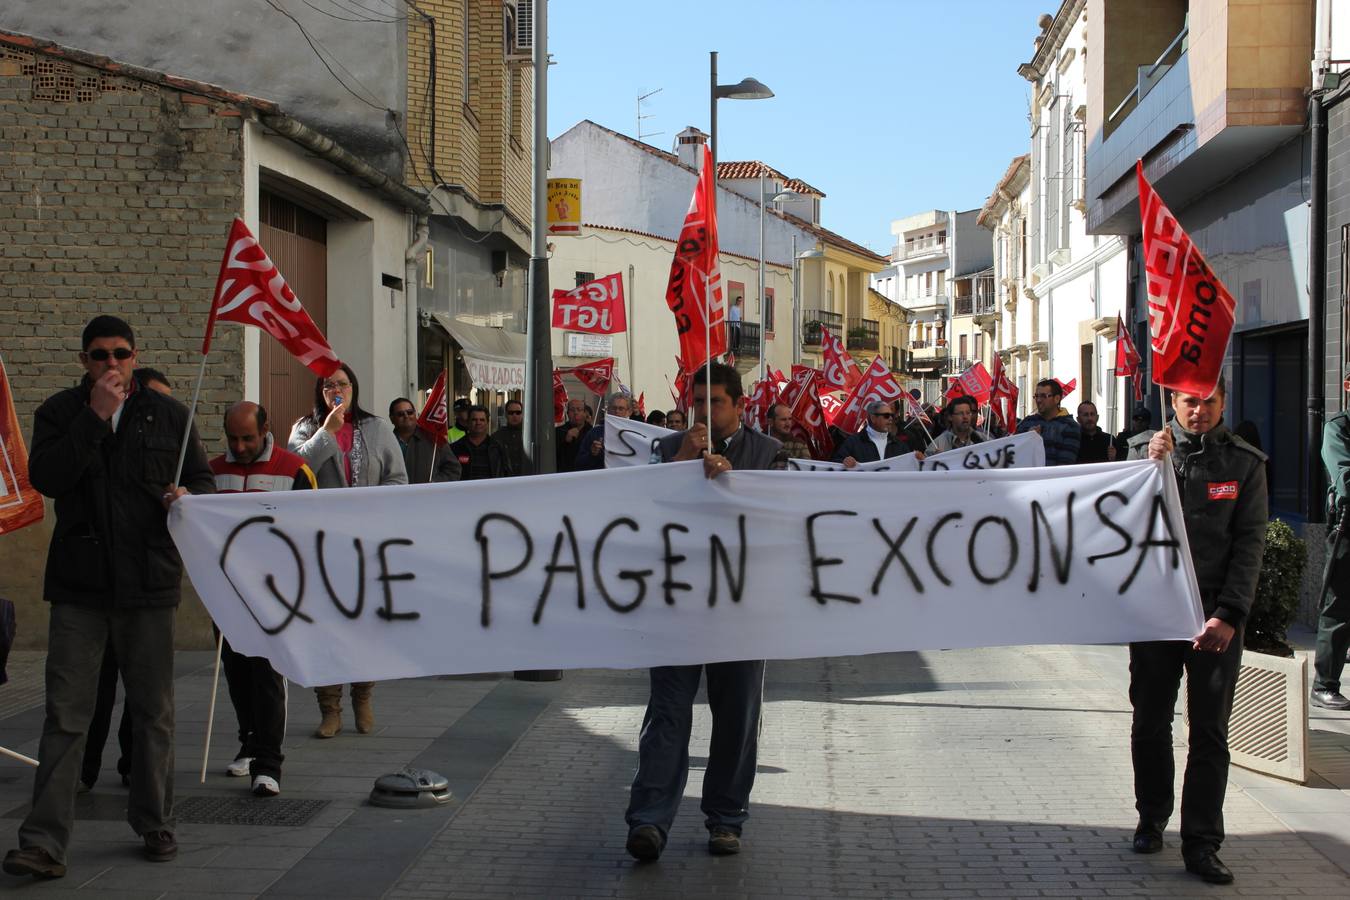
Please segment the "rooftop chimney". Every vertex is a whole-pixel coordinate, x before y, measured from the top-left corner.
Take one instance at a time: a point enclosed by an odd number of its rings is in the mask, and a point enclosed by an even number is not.
[[[702,156],[702,149],[707,140],[708,136],[693,126],[689,126],[677,134],[676,145],[677,155],[681,163],[697,171],[701,168]]]

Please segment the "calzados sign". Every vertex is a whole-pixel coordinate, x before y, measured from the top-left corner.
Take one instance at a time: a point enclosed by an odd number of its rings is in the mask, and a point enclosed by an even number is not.
[[[872,474],[862,479],[798,472],[737,471],[707,480],[701,462],[513,479],[362,489],[184,497],[173,505],[169,526],[197,590],[231,645],[245,655],[266,657],[285,676],[306,685],[515,669],[600,667],[629,668],[755,658],[782,659],[938,648],[1033,643],[1107,643],[1192,637],[1201,630],[1201,609],[1173,476],[1161,463],[1148,460],[1050,469]]]
[[[618,273],[585,283],[569,291],[557,290],[553,291],[553,306],[552,327],[590,333],[605,334],[621,333],[626,330],[625,302],[622,276]]]

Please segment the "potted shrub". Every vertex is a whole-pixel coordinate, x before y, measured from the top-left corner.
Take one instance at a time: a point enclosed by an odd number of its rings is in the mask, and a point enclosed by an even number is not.
[[[1268,523],[1261,571],[1251,612],[1248,617],[1244,641],[1244,650],[1288,657],[1294,656],[1294,650],[1287,640],[1287,630],[1297,613],[1301,586],[1308,553],[1306,543],[1295,535],[1291,527],[1282,520],[1275,519]]]

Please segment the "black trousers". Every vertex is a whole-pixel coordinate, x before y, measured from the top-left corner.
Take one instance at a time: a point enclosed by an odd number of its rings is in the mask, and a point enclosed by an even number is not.
[[[704,671],[707,676],[707,696],[712,716],[712,732],[703,783],[701,807],[707,829],[724,828],[739,834],[748,816],[748,803],[756,772],[765,665],[764,661],[738,661],[700,665],[657,667],[650,670],[651,694],[640,735],[638,770],[632,784],[626,820],[630,828],[652,824],[667,836],[684,793],[688,775],[693,706]]]
[[[91,786],[96,783],[102,767],[102,756],[111,727],[112,712],[115,705],[118,676],[118,663],[110,640],[105,650],[97,688],[95,707],[88,731],[81,766],[81,782]],[[119,775],[129,776],[132,753],[132,724],[129,704],[124,704],[118,730],[120,755],[116,767]]]
[[[1350,541],[1344,538],[1340,529],[1327,535],[1327,558],[1324,574],[1314,667],[1314,689],[1339,691],[1347,651],[1350,647],[1350,558]]]
[[[1229,769],[1228,727],[1241,660],[1243,629],[1239,628],[1225,653],[1194,650],[1190,641],[1137,642],[1130,645],[1130,697],[1133,708],[1131,743],[1137,807],[1141,829],[1163,831],[1174,809],[1174,765],[1172,734],[1176,700],[1183,669],[1187,677],[1187,702],[1189,722],[1189,743],[1181,801],[1182,856],[1190,858],[1206,851],[1217,851],[1224,840],[1223,807]]]
[[[226,640],[222,646],[222,663],[230,696],[238,721],[240,747],[237,756],[252,758],[250,773],[254,778],[262,774],[279,780],[284,756],[281,749],[285,734],[287,696],[285,679],[273,670],[266,658],[245,656],[234,651]]]

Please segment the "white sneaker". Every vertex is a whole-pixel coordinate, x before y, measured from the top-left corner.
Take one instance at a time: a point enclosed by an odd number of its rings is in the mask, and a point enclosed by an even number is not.
[[[271,797],[279,795],[280,791],[279,783],[274,778],[264,775],[255,776],[252,783],[252,792],[255,796],[262,797]]]
[[[227,775],[235,777],[242,777],[250,775],[250,765],[253,758],[241,756],[233,760],[226,768]]]

